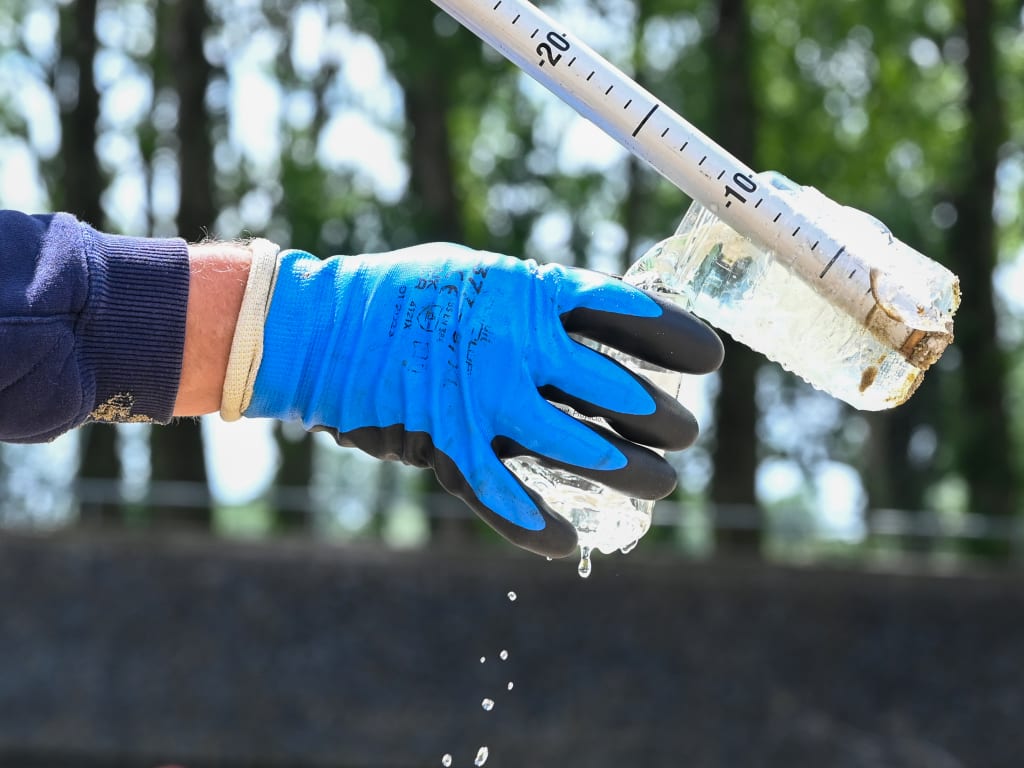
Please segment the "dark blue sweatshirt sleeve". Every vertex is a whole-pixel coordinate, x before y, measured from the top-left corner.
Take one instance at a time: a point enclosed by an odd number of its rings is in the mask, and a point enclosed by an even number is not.
[[[31,216],[11,211],[0,211],[0,440],[11,442],[45,442],[89,420],[168,422],[171,417],[180,376],[189,283],[188,250],[183,240],[134,238],[103,234],[65,214]]]

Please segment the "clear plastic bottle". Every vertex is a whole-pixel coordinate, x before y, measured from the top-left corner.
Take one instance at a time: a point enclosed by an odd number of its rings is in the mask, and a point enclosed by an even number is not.
[[[582,554],[580,573],[583,577],[589,574],[589,553],[594,550],[607,554],[617,551],[629,552],[650,528],[655,501],[630,497],[620,492],[565,471],[551,468],[530,457],[506,460],[506,465],[531,488],[539,493],[555,511],[570,521],[576,529]],[[596,346],[600,351],[619,361],[674,397],[678,397],[683,374],[669,371],[606,346]],[[624,280],[652,292],[672,293],[645,262],[646,256],[624,274]],[[589,419],[567,407],[559,406],[577,418],[600,422],[604,420]],[[674,296],[672,300],[679,301],[682,297]]]
[[[678,304],[822,390],[862,410],[883,410],[907,401],[920,384],[926,370],[939,358],[953,337],[953,316],[960,302],[959,281],[950,271],[895,239],[885,225],[862,211],[838,205],[811,187],[800,187],[776,172],[759,176],[790,196],[807,221],[844,243],[843,252],[853,259],[869,289],[854,280],[828,290],[800,275],[779,253],[736,232],[698,202],[691,206],[675,234],[648,251],[632,268],[653,284],[663,284],[678,294]],[[838,293],[842,289],[860,299],[857,305]]]
[[[879,410],[899,405],[913,394],[929,366],[937,360],[952,339],[953,317],[960,300],[958,279],[951,272],[895,239],[882,223],[865,213],[838,205],[812,188],[799,186],[775,172],[757,177],[789,196],[805,227],[814,227],[843,245],[845,282],[831,275],[829,283],[812,280],[776,251],[737,232],[698,202],[692,204],[675,234],[650,249],[628,271],[623,279],[646,290],[670,294],[676,303],[824,391],[862,410]],[[576,527],[585,560],[591,548],[607,553],[631,548],[650,527],[653,502],[633,498],[566,472],[551,469],[530,458],[507,462],[512,470]],[[666,371],[607,348],[601,350],[645,376],[676,397],[683,375]]]

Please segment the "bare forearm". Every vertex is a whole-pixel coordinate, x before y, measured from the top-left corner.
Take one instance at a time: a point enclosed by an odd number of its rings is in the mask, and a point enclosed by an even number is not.
[[[196,416],[217,411],[220,407],[222,389],[236,323],[247,281],[252,254],[247,246],[234,243],[205,243],[190,246],[190,287],[186,323],[186,332],[181,377],[174,412],[174,416]]]

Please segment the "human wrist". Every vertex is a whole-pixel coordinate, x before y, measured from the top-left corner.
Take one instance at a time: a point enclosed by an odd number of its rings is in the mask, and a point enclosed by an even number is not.
[[[219,409],[222,420],[231,421],[239,419],[248,408],[252,395],[253,384],[262,359],[265,323],[279,270],[279,246],[264,239],[256,239],[249,243],[251,262],[233,333],[220,396]]]
[[[253,258],[253,249],[250,244],[239,242],[205,242],[189,246],[190,284],[183,363],[174,414],[178,416],[195,416],[218,411],[221,404],[222,392],[232,344]]]

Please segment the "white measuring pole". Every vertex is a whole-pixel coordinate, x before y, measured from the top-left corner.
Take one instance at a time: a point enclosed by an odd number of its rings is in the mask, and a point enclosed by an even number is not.
[[[563,26],[525,0],[431,0],[638,157],[645,160],[680,189],[710,208],[721,207],[720,216],[730,223],[741,224],[744,209],[752,209],[767,192],[753,179],[754,172],[577,38]],[[750,216],[756,232],[766,217],[762,214]],[[751,226],[743,226],[740,231],[751,231]]]
[[[850,247],[791,204],[793,199],[755,176],[755,172],[577,38],[570,31],[525,0],[431,0],[639,158],[643,159],[681,190],[698,201],[740,233],[759,241],[823,294],[830,295],[854,317],[867,318],[878,315],[871,274],[873,254],[864,253],[865,248]],[[885,332],[897,349],[913,334],[914,328],[897,317]]]

